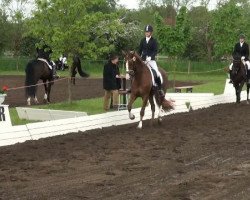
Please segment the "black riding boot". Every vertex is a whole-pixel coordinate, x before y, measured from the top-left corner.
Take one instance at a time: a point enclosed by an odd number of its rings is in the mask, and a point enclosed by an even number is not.
[[[157,91],[159,95],[159,99],[160,98],[159,100],[162,102],[165,98],[165,94],[162,88],[162,85],[160,77],[159,76],[156,80],[157,85],[158,87],[157,86]]]
[[[58,74],[57,76],[56,66],[54,65],[52,65],[52,69],[53,79],[57,79],[60,78]]]
[[[230,79],[229,83],[232,84],[233,84],[232,77],[233,77],[232,72],[232,70],[229,71]]]
[[[247,70],[247,83],[250,84],[250,70]]]

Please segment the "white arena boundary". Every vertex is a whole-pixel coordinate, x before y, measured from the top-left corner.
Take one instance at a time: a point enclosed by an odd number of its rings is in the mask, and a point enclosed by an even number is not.
[[[129,119],[127,111],[119,111],[102,114],[81,117],[66,119],[34,123],[29,124],[20,126],[6,127],[1,127],[0,132],[0,146],[4,146],[11,145],[24,142],[28,140],[33,140],[67,134],[69,133],[82,131],[83,132],[88,130],[99,129],[106,127],[116,126],[134,123],[139,121],[140,109],[134,109],[133,112],[135,115],[136,119],[133,121]],[[164,115],[171,115],[173,114],[189,112],[190,109],[195,110],[203,108],[207,108],[214,105],[221,104],[230,103],[235,102],[236,97],[231,86],[226,83],[225,91],[224,94],[220,95],[198,93],[189,93],[181,94],[177,93],[171,94],[167,94],[167,98],[175,100],[175,110],[172,111]],[[150,119],[151,115],[150,106],[146,110],[145,119]],[[246,93],[245,90],[242,94],[242,100],[246,99]],[[188,109],[187,105],[191,105]]]

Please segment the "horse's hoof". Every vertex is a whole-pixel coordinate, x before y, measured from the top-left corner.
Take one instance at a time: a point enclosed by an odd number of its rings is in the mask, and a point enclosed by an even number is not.
[[[247,99],[246,104],[249,105],[249,101]]]
[[[142,122],[140,122],[137,128],[141,130],[142,128]]]
[[[162,125],[162,118],[159,118],[158,120],[158,124],[161,125]]]
[[[129,117],[131,118],[129,119],[134,120],[135,119],[135,115],[133,115]]]

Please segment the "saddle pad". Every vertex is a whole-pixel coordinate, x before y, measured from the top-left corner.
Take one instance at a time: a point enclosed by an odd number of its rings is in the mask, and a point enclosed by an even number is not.
[[[155,81],[157,77],[157,72],[148,64],[146,64],[149,69],[151,74],[152,82],[153,86],[157,86],[156,81]]]
[[[42,58],[38,58],[37,60],[41,61],[47,64],[50,69],[51,70],[52,70],[52,66],[49,64],[47,60]]]

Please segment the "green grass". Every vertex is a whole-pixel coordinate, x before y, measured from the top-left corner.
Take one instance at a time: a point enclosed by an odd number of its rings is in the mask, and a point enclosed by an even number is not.
[[[12,121],[12,125],[24,125],[26,124],[35,122],[36,121],[24,120],[23,120],[18,117],[18,112],[17,114],[16,108],[11,108],[9,109],[10,113],[11,121]]]
[[[94,99],[89,99],[85,100],[73,101],[72,103],[66,102],[51,104],[39,106],[34,106],[35,108],[44,109],[61,110],[70,111],[74,111],[87,112],[88,115],[100,114],[105,112],[103,109],[103,99],[101,98],[96,98]],[[139,99],[135,102],[134,107],[137,108],[135,107],[140,107],[141,103],[141,100]]]

